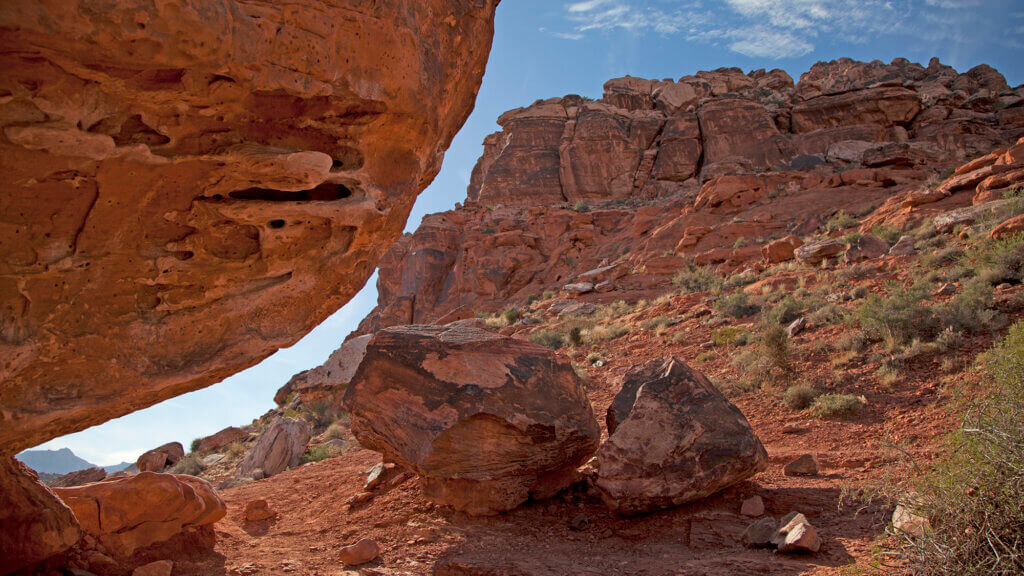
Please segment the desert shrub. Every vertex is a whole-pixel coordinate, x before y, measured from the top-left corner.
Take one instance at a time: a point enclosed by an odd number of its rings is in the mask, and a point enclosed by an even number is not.
[[[329,426],[323,435],[328,439],[345,439],[347,434],[345,425],[340,421],[336,421]]]
[[[743,391],[750,391],[759,389],[769,383],[792,376],[793,370],[789,352],[789,339],[784,328],[777,324],[765,323],[760,330],[757,339],[750,348],[734,357],[732,363],[740,371],[741,379],[739,385]]]
[[[745,286],[757,281],[758,277],[756,273],[748,269],[739,273],[733,274],[724,280],[723,287],[727,288],[731,288]]]
[[[842,394],[830,393],[820,395],[815,399],[811,408],[814,415],[820,418],[851,416],[860,410],[864,404],[864,400],[860,397],[855,396],[851,394]]]
[[[658,316],[656,317],[647,319],[641,322],[640,324],[641,330],[659,332],[666,328],[671,323],[672,319],[666,316]]]
[[[629,333],[629,328],[620,324],[614,323],[608,324],[597,324],[590,328],[583,330],[582,338],[585,343],[592,343],[613,340]]]
[[[499,315],[500,316],[493,316],[485,318],[485,324],[487,328],[492,329],[498,329],[507,326],[507,323],[504,317]]]
[[[586,358],[586,361],[591,365],[601,361],[605,360],[603,356],[598,352],[594,351],[589,353]]]
[[[565,346],[565,342],[561,334],[553,330],[545,328],[534,332],[529,335],[529,340],[534,343],[551,348],[556,350]]]
[[[233,458],[238,458],[245,454],[247,449],[245,445],[242,441],[235,441],[228,445],[227,452],[228,455]]]
[[[783,402],[790,408],[796,410],[802,410],[808,408],[814,401],[818,393],[812,386],[805,384],[799,384],[787,388],[783,394]]]
[[[949,326],[938,334],[935,340],[935,344],[940,352],[945,352],[955,350],[959,348],[963,345],[964,338],[962,333],[951,326]]]
[[[707,351],[701,353],[696,356],[696,360],[699,362],[707,362],[712,360],[716,358],[717,354],[715,352]]]
[[[838,231],[858,224],[858,221],[844,211],[839,211],[827,220],[824,227],[827,232]]]
[[[507,309],[502,313],[502,317],[504,320],[506,325],[512,325],[519,321],[521,317],[521,311],[517,308],[513,307],[508,309]]]
[[[542,294],[542,299],[547,300],[554,298],[555,294],[553,291],[544,291]]]
[[[860,329],[847,331],[839,335],[834,342],[833,346],[836,351],[855,352],[862,352],[867,348],[868,340],[867,335]]]
[[[953,265],[960,261],[965,255],[964,251],[957,247],[950,247],[939,250],[935,253],[926,255],[921,258],[921,263],[928,268],[935,268],[948,267]]]
[[[976,259],[980,270],[978,276],[984,279],[993,285],[1005,282],[1012,283],[1020,283],[1024,278],[1024,233],[1000,240],[992,240],[981,243],[971,251],[971,256]]]
[[[306,464],[321,461],[341,454],[343,451],[340,447],[334,444],[325,443],[314,447],[306,451],[301,458],[301,464]]]
[[[189,454],[177,461],[172,468],[170,472],[177,474],[182,474],[195,476],[202,472],[203,467],[198,457],[194,454]]]
[[[590,208],[588,204],[581,200],[575,203],[574,208],[573,206],[574,211],[582,213],[590,212]]]
[[[566,337],[568,344],[574,347],[578,347],[583,345],[584,341],[582,335],[582,328],[579,326],[571,326],[567,332]]]
[[[632,308],[629,304],[622,300],[618,300],[608,304],[598,306],[593,316],[595,321],[604,323],[616,320],[622,316],[631,312]]]
[[[531,305],[538,301],[538,297],[536,294],[532,294],[526,297],[525,304],[527,306],[533,306]]]
[[[746,333],[743,329],[731,326],[727,326],[712,331],[711,338],[715,346],[723,346],[734,345],[740,335]]]
[[[890,286],[890,294],[885,297],[875,294],[870,294],[856,311],[856,316],[864,332],[869,338],[886,342],[889,349],[893,350],[917,337],[929,334],[934,328],[935,320],[932,310],[922,302],[929,293],[930,288],[927,284],[918,282],[907,290],[895,285]]]
[[[871,233],[890,244],[896,243],[902,234],[902,232],[898,229],[883,225],[876,225],[871,229]]]
[[[724,282],[723,278],[707,266],[687,266],[682,268],[672,277],[672,284],[685,293],[707,292],[716,290],[721,288]]]
[[[824,326],[839,323],[845,318],[847,313],[845,309],[835,304],[829,303],[808,314],[808,321],[815,326]]]
[[[748,295],[743,290],[738,290],[716,301],[715,306],[721,313],[734,318],[741,318],[757,312],[761,308],[757,305],[751,303]]]
[[[979,358],[979,366],[985,378],[982,398],[965,406],[962,428],[950,438],[948,455],[915,483],[914,512],[929,519],[932,529],[917,538],[907,535],[904,550],[910,574],[946,576],[1006,576],[1024,571],[1024,519],[1020,511],[1024,508],[1024,322],[1019,322],[1010,328],[1005,338]]]
[[[203,439],[204,438],[196,438],[191,442],[190,447],[190,452],[195,453],[198,449]]]
[[[993,290],[991,284],[980,278],[975,278],[964,283],[961,292],[957,294],[945,304],[937,306],[937,316],[945,326],[958,331],[964,331],[970,333],[980,332],[994,320],[995,312],[991,309],[993,298]]]
[[[330,403],[323,401],[316,401],[307,405],[304,411],[306,420],[311,423],[315,430],[327,427],[336,419],[337,411]]]
[[[765,314],[765,320],[778,324],[788,324],[800,317],[806,307],[805,303],[790,294],[787,294]]]

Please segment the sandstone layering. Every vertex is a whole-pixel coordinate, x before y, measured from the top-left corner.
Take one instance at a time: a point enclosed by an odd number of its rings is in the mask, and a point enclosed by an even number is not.
[[[5,71],[0,82],[0,303],[0,452],[8,454],[216,382],[300,338],[359,291],[385,249],[399,236],[416,196],[438,172],[445,149],[471,110],[487,60],[497,0],[278,3],[232,1],[157,4],[129,0],[87,10],[75,2],[43,3],[15,0],[0,7],[0,63]]]
[[[548,498],[576,480],[576,468],[596,451],[601,432],[581,383],[569,363],[545,347],[477,329],[460,326],[404,326],[381,330],[367,345],[366,354],[347,389],[344,400],[351,414],[353,433],[363,446],[382,452],[385,458],[418,473],[427,498],[471,514],[491,514],[509,510],[530,498]]]

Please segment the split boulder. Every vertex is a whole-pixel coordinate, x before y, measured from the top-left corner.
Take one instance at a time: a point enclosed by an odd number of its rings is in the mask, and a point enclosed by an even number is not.
[[[149,471],[154,472],[158,472],[169,466],[171,466],[178,462],[185,454],[182,444],[178,442],[171,442],[146,452],[139,457],[136,463],[137,468],[141,472]]]
[[[354,436],[366,447],[383,453],[385,461],[394,462],[419,474],[425,495],[431,500],[477,516],[508,511],[531,497],[538,499],[550,497],[576,479],[576,468],[588,459],[598,447],[600,430],[581,382],[568,361],[555,355],[552,350],[529,342],[470,327],[413,325],[380,329],[368,345],[365,356],[345,394],[344,401],[350,413]]]
[[[254,477],[253,473],[259,470],[263,471],[261,477],[270,477],[298,465],[312,436],[312,432],[308,423],[300,419],[278,417],[260,435],[252,449],[238,466],[235,476],[244,477]]]
[[[706,377],[675,357],[650,362],[627,374],[621,391],[617,394],[607,414],[609,437],[597,453],[598,478],[597,484],[607,505],[621,515],[635,515],[675,506],[703,498],[767,469],[767,454],[760,441],[739,409],[718,392]]]

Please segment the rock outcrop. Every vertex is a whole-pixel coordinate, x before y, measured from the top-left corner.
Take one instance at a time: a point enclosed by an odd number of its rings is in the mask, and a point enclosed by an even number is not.
[[[363,335],[348,340],[337,350],[333,352],[325,363],[312,369],[301,372],[292,377],[275,395],[274,400],[280,406],[285,405],[293,394],[297,394],[303,404],[307,405],[322,402],[334,407],[340,407],[342,395],[363,357],[371,335]]]
[[[218,449],[226,446],[234,442],[248,439],[250,433],[240,428],[231,426],[223,429],[212,435],[201,439],[195,449],[195,452],[202,453]]]
[[[491,514],[510,510],[529,498],[549,498],[576,479],[576,468],[596,451],[601,433],[590,403],[570,363],[545,347],[466,326],[447,326],[400,326],[378,331],[367,346],[366,353],[346,391],[344,401],[350,412],[353,432],[363,446],[383,453],[384,458],[418,473],[427,498],[470,514]]]
[[[280,417],[274,420],[260,435],[250,451],[237,467],[236,476],[249,477],[259,470],[262,478],[272,476],[298,464],[312,436],[312,430],[306,421],[294,418]]]
[[[51,488],[72,487],[104,480],[107,476],[106,472],[103,468],[93,467],[69,473],[61,476],[55,479],[49,484]]]
[[[378,306],[359,328],[360,335],[393,325],[448,322],[518,304],[549,289],[589,282],[597,293],[638,290],[670,277],[687,262],[717,267],[724,274],[802,256],[813,266],[841,256],[848,247],[837,238],[824,238],[825,224],[832,215],[878,212],[865,220],[864,234],[876,223],[904,229],[944,210],[968,205],[976,188],[990,199],[1022,181],[1024,149],[1011,144],[1024,134],[1024,87],[1009,88],[998,72],[983,66],[961,74],[933,59],[926,67],[899,58],[888,64],[842,59],[816,64],[795,83],[782,71],[722,69],[664,82],[627,77],[607,81],[603,98],[593,101],[573,95],[539,101],[503,114],[497,121],[502,130],[485,138],[483,153],[472,174],[464,207],[425,217],[416,233],[404,236],[382,257],[378,279]],[[982,170],[936,192],[927,190],[929,181],[966,160],[997,150],[973,169]],[[622,274],[600,288],[582,273],[608,266]],[[855,261],[878,253],[880,245],[857,247],[849,256]],[[910,196],[926,198],[929,204],[908,209],[900,204]]]
[[[613,401],[607,413],[608,438],[597,452],[598,486],[606,503],[614,512],[625,515],[637,515],[698,500],[767,469],[767,453],[740,410],[717,391],[704,375],[693,370],[677,357],[651,362],[635,369],[625,376],[622,388]]]
[[[85,533],[96,539],[110,555],[117,559],[127,559],[137,551],[153,544],[169,540],[187,530],[206,530],[226,514],[225,504],[206,481],[191,476],[142,472],[134,476],[76,487],[55,489],[55,493],[70,507]]]
[[[143,453],[137,460],[136,465],[137,469],[141,472],[149,471],[152,472],[158,472],[169,466],[173,465],[183,458],[185,454],[184,448],[180,442],[171,442]]]
[[[29,566],[66,550],[78,542],[81,537],[81,530],[73,512],[49,489],[40,483],[36,473],[16,459],[0,456],[0,537],[0,574],[7,574]]]
[[[0,454],[10,454],[218,381],[293,343],[346,302],[363,286],[381,255],[400,234],[416,196],[438,172],[445,149],[472,109],[488,56],[497,0],[275,3],[237,1],[171,3],[117,2],[89,10],[74,2],[43,3],[13,0],[0,9],[0,134],[0,364],[5,372],[0,387]]]

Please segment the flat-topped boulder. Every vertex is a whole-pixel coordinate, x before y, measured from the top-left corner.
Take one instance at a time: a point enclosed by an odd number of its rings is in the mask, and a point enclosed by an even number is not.
[[[379,330],[367,346],[366,354],[350,383],[343,400],[350,412],[353,433],[363,446],[383,453],[385,459],[418,473],[426,496],[433,501],[472,514],[490,514],[508,511],[530,498],[542,499],[553,495],[576,479],[576,469],[596,451],[601,432],[580,380],[567,359],[561,358],[549,349],[529,342],[466,326],[409,325]]]

